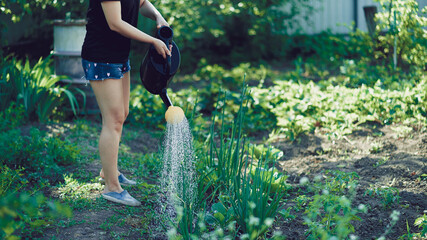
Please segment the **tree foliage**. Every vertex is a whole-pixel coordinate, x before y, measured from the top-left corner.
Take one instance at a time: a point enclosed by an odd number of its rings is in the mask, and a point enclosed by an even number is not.
[[[300,22],[294,17],[307,14],[312,7],[309,0],[298,1],[294,0],[257,0],[253,1],[245,0],[240,1],[234,0],[197,0],[191,1],[177,0],[163,0],[158,3],[158,7],[174,29],[179,46],[182,46],[185,61],[191,61],[196,65],[201,58],[205,58],[210,62],[223,63],[229,65],[245,61],[257,61],[261,59],[270,59],[280,56],[284,50],[281,39],[288,28],[296,28]]]
[[[382,5],[382,11],[376,14],[376,19],[378,23],[376,30],[378,35],[378,42],[377,51],[374,52],[376,59],[384,59],[392,63],[392,56],[394,52],[394,46],[396,43],[396,52],[397,54],[398,66],[405,69],[414,68],[418,68],[425,69],[427,61],[427,17],[425,17],[427,13],[427,7],[424,7],[420,12],[418,2],[414,0],[376,0]],[[383,32],[387,32],[384,34],[380,34]]]

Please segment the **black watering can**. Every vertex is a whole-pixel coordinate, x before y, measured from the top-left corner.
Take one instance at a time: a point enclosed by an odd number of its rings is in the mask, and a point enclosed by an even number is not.
[[[177,71],[180,65],[180,54],[178,46],[172,40],[173,34],[173,30],[169,27],[163,26],[157,30],[156,37],[164,42],[169,49],[170,44],[172,47],[171,56],[167,56],[166,60],[159,54],[157,52],[153,46],[151,45],[141,65],[140,70],[140,77],[143,85],[150,93],[160,95],[160,96],[167,108],[173,105],[167,94],[167,90],[166,89],[169,83]]]

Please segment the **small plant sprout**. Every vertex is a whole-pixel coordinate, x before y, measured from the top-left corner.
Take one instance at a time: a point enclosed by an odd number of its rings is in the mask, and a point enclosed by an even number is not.
[[[389,208],[394,204],[399,204],[400,201],[399,190],[395,188],[391,187],[372,187],[372,186],[365,191],[365,195],[374,196],[375,196],[379,197],[384,208]]]
[[[382,143],[378,141],[375,141],[370,144],[371,145],[370,152],[373,153],[378,153],[382,151],[383,147],[383,143]]]
[[[388,162],[390,158],[387,156],[385,156],[381,158],[372,166],[375,168],[376,168]]]

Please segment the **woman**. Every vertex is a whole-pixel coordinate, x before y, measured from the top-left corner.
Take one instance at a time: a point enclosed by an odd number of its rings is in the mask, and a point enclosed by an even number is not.
[[[82,49],[82,62],[86,79],[89,80],[96,97],[102,116],[102,129],[99,140],[99,150],[102,166],[100,177],[105,180],[105,187],[101,197],[111,201],[132,206],[137,206],[142,204],[130,195],[127,191],[122,189],[121,184],[133,185],[137,183],[127,179],[123,174],[119,173],[117,164],[118,160],[118,149],[124,122],[129,112],[130,78],[129,52],[131,39],[146,43],[152,44],[158,53],[164,57],[171,54],[167,46],[160,40],[152,37],[137,29],[138,11],[144,16],[156,20],[158,28],[168,24],[162,16],[148,0],[90,0],[87,16],[86,34]]]

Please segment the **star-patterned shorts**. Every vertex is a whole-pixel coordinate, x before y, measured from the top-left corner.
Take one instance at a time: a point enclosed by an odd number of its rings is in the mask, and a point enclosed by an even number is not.
[[[84,70],[85,76],[86,79],[90,81],[95,80],[115,79],[119,79],[123,78],[123,75],[131,69],[129,60],[124,63],[97,63],[82,59],[82,65]]]

